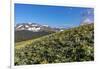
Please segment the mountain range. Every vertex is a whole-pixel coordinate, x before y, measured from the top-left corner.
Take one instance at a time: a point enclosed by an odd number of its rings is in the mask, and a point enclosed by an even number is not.
[[[16,24],[15,27],[15,42],[18,42],[27,40],[36,38],[50,34],[60,31],[61,31],[65,30],[61,28],[53,28],[47,25],[42,25],[35,23],[23,23],[19,24]]]
[[[35,23],[18,23],[20,24],[16,24],[15,27],[15,42],[18,42],[28,40],[37,38],[43,36],[51,34],[56,32],[63,31],[67,29],[68,29],[68,27],[64,28],[57,28],[51,27],[47,25],[42,25]],[[81,23],[80,25],[90,24],[90,22],[91,21],[87,20],[86,21]]]
[[[45,31],[54,31],[55,32],[63,30],[59,28],[53,28],[47,25],[42,25],[35,23],[20,23],[22,24],[17,24],[15,27],[16,32],[17,31],[21,31],[24,30],[36,32]]]

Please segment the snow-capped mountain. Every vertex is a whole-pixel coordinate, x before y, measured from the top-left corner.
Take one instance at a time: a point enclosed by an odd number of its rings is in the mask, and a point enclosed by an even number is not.
[[[18,31],[24,30],[36,32],[43,31],[60,31],[60,29],[56,28],[51,28],[50,26],[46,25],[42,25],[35,23],[20,23],[22,24],[18,24],[15,26],[15,30]]]
[[[27,30],[36,32],[40,30],[41,29],[41,25],[40,25],[33,23],[21,23],[23,24],[18,24],[15,26],[15,30],[19,31],[22,30]]]
[[[53,28],[47,25],[42,25],[34,23],[23,23],[19,24],[16,24],[15,27],[15,41],[18,42],[26,40],[38,38],[42,36],[48,35],[54,33],[58,31],[63,31],[61,29],[57,28]]]

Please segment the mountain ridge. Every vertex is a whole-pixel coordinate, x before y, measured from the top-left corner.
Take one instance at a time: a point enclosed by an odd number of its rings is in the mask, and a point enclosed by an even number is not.
[[[27,30],[30,31],[36,32],[49,30],[54,31],[56,32],[62,30],[59,28],[53,28],[47,25],[41,25],[37,23],[23,23],[19,24],[16,24],[15,27],[15,31]]]

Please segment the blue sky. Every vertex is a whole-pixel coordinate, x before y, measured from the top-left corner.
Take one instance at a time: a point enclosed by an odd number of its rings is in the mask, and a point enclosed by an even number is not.
[[[15,12],[15,23],[17,24],[21,23],[25,23],[29,22],[36,23],[43,25],[48,25],[52,27],[65,27],[69,26],[68,27],[72,26],[76,26],[80,24],[80,23],[84,18],[88,18],[92,21],[94,20],[94,16],[93,13],[94,9],[92,8],[72,7],[56,6],[41,5],[25,4],[15,4],[15,10],[14,8]]]

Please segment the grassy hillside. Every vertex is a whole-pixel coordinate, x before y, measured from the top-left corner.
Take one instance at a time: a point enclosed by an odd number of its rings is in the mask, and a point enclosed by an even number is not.
[[[34,40],[29,44],[27,44],[23,47],[22,48],[20,47],[19,49],[15,48],[15,65],[23,65],[38,64],[55,63],[59,63],[72,62],[89,61],[93,61],[94,59],[94,28],[93,24],[88,24],[90,25],[86,25],[70,29],[69,29],[65,31],[60,32],[52,34],[42,37],[38,38]],[[19,45],[15,46],[18,47],[18,46]],[[28,42],[30,42],[29,40]]]
[[[15,31],[15,42],[19,42],[28,40],[38,38],[42,36],[44,36],[55,32],[49,31],[44,31],[36,32],[24,30],[21,31]]]
[[[16,47],[14,48],[19,49],[25,47],[25,46],[30,44],[35,40],[33,39],[31,40],[24,41],[18,42],[16,42],[15,45]]]

